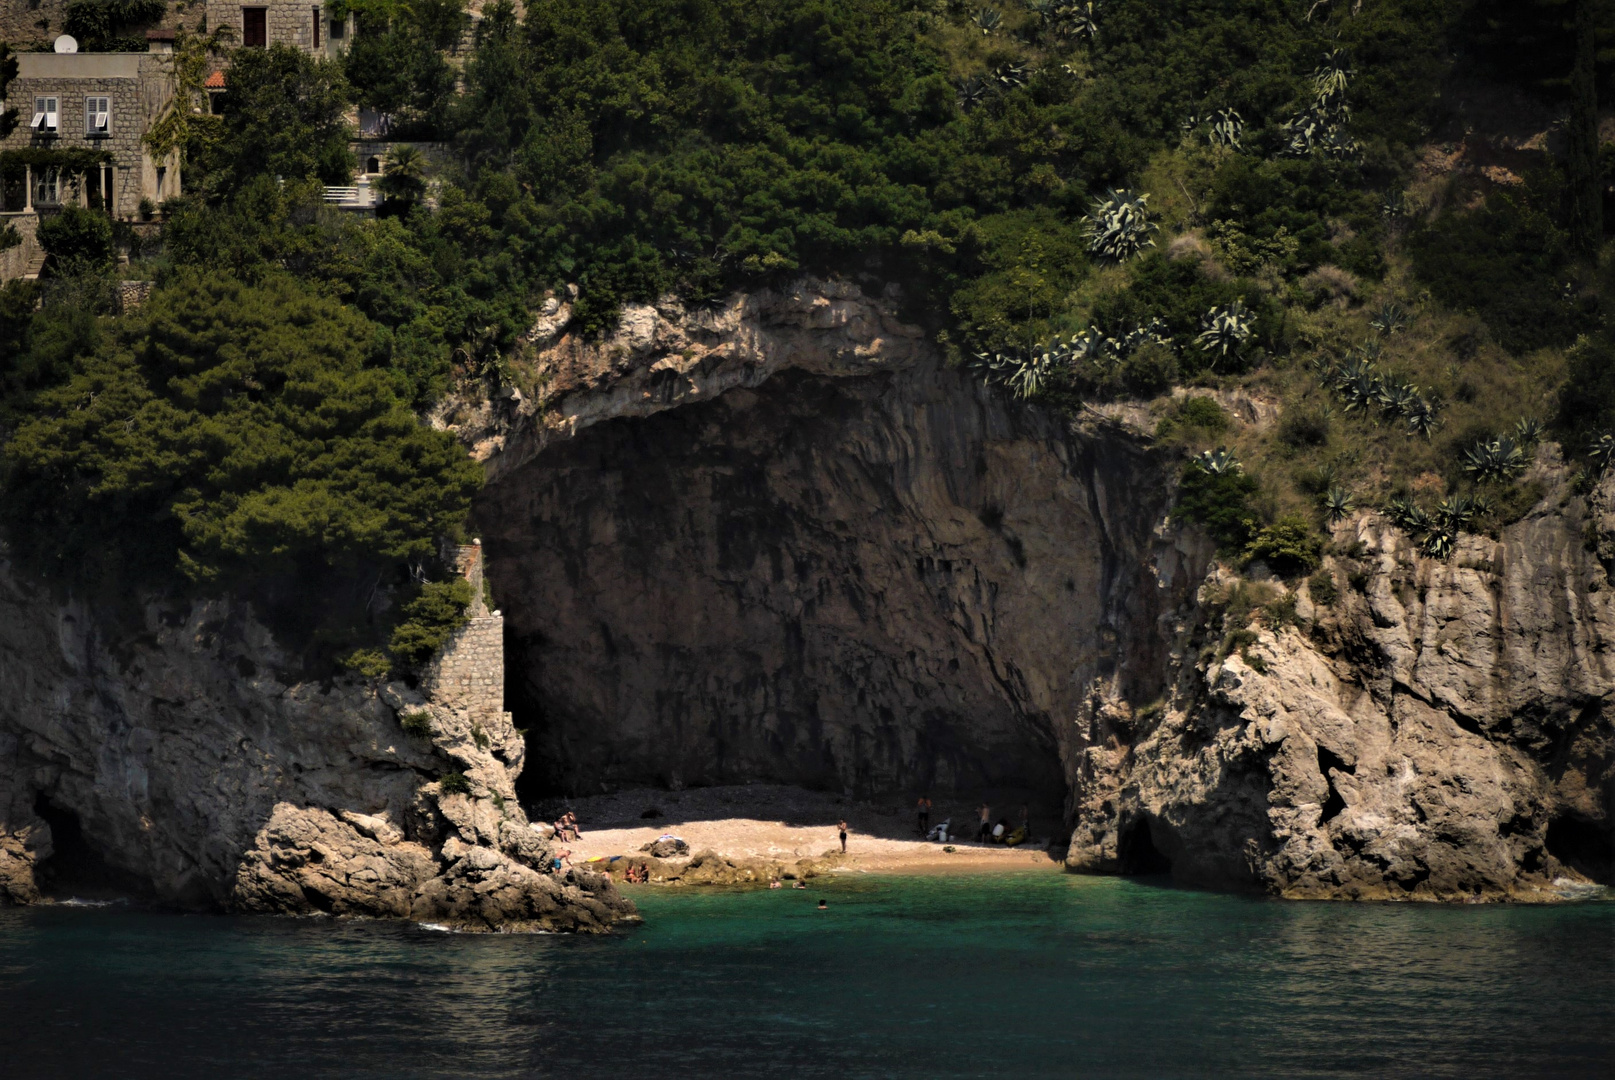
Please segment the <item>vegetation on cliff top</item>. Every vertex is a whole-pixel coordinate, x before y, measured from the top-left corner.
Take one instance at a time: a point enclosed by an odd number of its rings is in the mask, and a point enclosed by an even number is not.
[[[1607,72],[1579,61],[1567,7],[1486,0],[1375,0],[1274,5],[1220,0],[1001,1],[984,5],[938,0],[548,0],[486,7],[468,53],[457,47],[469,22],[459,0],[350,0],[361,30],[344,61],[315,60],[284,47],[235,52],[219,121],[182,126],[188,193],[166,204],[160,242],[116,224],[112,241],[160,285],[146,310],[117,316],[99,236],[58,226],[48,283],[12,283],[0,295],[0,417],[8,535],[66,568],[169,570],[213,588],[302,561],[388,567],[391,581],[464,515],[476,472],[450,443],[409,418],[459,378],[497,378],[522,357],[522,336],[545,293],[576,283],[575,329],[606,330],[622,304],[674,291],[693,304],[806,271],[903,284],[912,311],[954,355],[1019,394],[1065,409],[1113,396],[1253,394],[1283,402],[1286,418],[1273,430],[1213,425],[1162,399],[1162,442],[1196,452],[1227,446],[1235,463],[1220,479],[1190,464],[1180,513],[1206,521],[1226,549],[1308,570],[1312,545],[1295,523],[1325,524],[1348,506],[1401,503],[1435,515],[1445,500],[1471,497],[1463,528],[1484,528],[1522,510],[1518,470],[1469,467],[1501,438],[1528,447],[1551,422],[1580,454],[1615,422],[1598,199],[1600,157],[1586,102]],[[1463,147],[1426,141],[1452,118],[1456,98],[1505,85],[1550,110],[1571,106],[1549,149],[1511,158],[1501,172],[1466,165]],[[400,156],[381,214],[364,220],[323,207],[320,185],[350,174],[343,110],[353,103],[386,110],[402,132],[446,143],[445,152]],[[1553,397],[1567,363],[1590,393]],[[1444,534],[1410,518],[1435,552]]]

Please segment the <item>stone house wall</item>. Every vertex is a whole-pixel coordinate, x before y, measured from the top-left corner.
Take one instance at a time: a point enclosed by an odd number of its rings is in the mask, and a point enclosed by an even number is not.
[[[6,42],[14,47],[51,40],[62,31],[66,0],[0,0],[0,42]]]
[[[242,44],[244,29],[243,8],[261,7],[266,9],[266,45],[285,44],[310,52],[315,52],[314,29],[316,18],[320,21],[318,54],[334,57],[344,49],[351,37],[351,19],[338,27],[338,36],[332,37],[332,20],[317,0],[259,0],[245,3],[240,0],[207,0],[208,27],[228,26],[234,29],[236,44]]]

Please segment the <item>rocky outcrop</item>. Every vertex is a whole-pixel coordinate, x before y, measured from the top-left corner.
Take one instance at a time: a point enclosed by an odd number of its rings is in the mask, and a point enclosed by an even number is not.
[[[1231,651],[1215,635],[1236,629],[1208,619],[1199,638],[1185,628],[1182,676],[1167,707],[1143,722],[1123,706],[1097,714],[1078,780],[1082,795],[1068,864],[1090,870],[1166,869],[1185,882],[1222,887],[1255,887],[1286,896],[1445,900],[1555,897],[1567,882],[1610,880],[1615,846],[1615,732],[1608,711],[1615,683],[1609,651],[1615,630],[1615,594],[1588,538],[1587,506],[1548,452],[1538,476],[1551,492],[1528,517],[1493,539],[1469,535],[1447,562],[1424,558],[1381,517],[1366,513],[1338,530],[1326,570],[1340,595],[1329,605],[1297,586],[1294,623],[1272,618],[1255,623],[1254,641]],[[1226,596],[1233,582],[1213,578],[1202,597]]]
[[[528,825],[513,791],[525,748],[502,707],[501,619],[481,609],[424,675],[421,693],[401,684],[287,682],[278,673],[294,666],[245,607],[224,601],[146,606],[143,626],[114,635],[84,602],[60,603],[24,584],[0,561],[0,896],[31,903],[65,865],[75,869],[69,888],[114,885],[168,904],[239,911],[414,918],[470,929],[604,929],[633,911],[608,882],[583,872],[555,875],[550,846]]]

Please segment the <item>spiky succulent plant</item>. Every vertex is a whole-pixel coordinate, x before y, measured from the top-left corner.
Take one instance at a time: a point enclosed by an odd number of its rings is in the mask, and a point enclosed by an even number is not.
[[[1338,486],[1331,486],[1320,496],[1324,512],[1330,523],[1337,523],[1352,514],[1356,508],[1354,498],[1349,491]]]
[[[1158,230],[1158,225],[1151,221],[1147,205],[1149,194],[1135,194],[1126,190],[1110,189],[1105,196],[1095,200],[1084,220],[1084,229],[1089,241],[1089,251],[1102,259],[1120,262],[1136,256],[1155,243],[1152,234]]]
[[[1224,108],[1209,116],[1209,140],[1212,144],[1236,149],[1240,148],[1245,125],[1240,113],[1230,108]]]
[[[1481,439],[1464,451],[1461,466],[1478,480],[1510,481],[1524,471],[1528,463],[1526,456],[1516,441],[1511,436],[1502,436],[1490,439]]]
[[[1535,417],[1522,417],[1516,423],[1514,429],[1514,437],[1523,446],[1533,446],[1541,441],[1545,433],[1545,425]]]
[[[1225,448],[1220,447],[1214,451],[1208,450],[1192,457],[1191,462],[1202,471],[1215,476],[1236,473],[1242,471],[1242,465],[1232,453]]]
[[[1409,433],[1423,435],[1428,441],[1439,426],[1439,412],[1443,406],[1439,398],[1428,398],[1420,397],[1413,402],[1406,416]]]
[[[1208,310],[1201,320],[1201,330],[1195,341],[1202,350],[1222,358],[1238,353],[1253,332],[1253,317],[1241,299],[1236,299],[1228,304]]]
[[[1349,59],[1344,50],[1334,49],[1324,55],[1319,65],[1312,74],[1312,81],[1315,105],[1322,111],[1338,111],[1346,108],[1346,97],[1352,76]]]
[[[1608,469],[1612,461],[1615,461],[1615,435],[1607,432],[1595,436],[1589,442],[1589,453],[1594,463],[1601,472]]]
[[[1406,308],[1392,300],[1382,305],[1372,316],[1370,324],[1373,329],[1383,334],[1390,335],[1405,329],[1409,321],[1409,314]]]
[[[983,7],[976,12],[973,20],[976,26],[981,30],[984,35],[990,35],[1001,27],[1003,20],[1001,12],[991,8]]]
[[[1025,62],[1015,61],[1001,63],[992,71],[990,77],[991,83],[1001,90],[1009,90],[1025,85],[1030,76],[1030,68]]]
[[[962,110],[967,112],[985,102],[989,95],[990,87],[986,80],[979,75],[958,81],[956,93],[956,102]]]

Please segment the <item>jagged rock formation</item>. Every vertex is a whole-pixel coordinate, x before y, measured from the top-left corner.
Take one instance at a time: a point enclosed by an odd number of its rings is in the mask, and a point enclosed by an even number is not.
[[[1549,493],[1531,514],[1493,540],[1466,536],[1450,561],[1427,560],[1378,515],[1365,514],[1339,529],[1327,567],[1341,592],[1333,606],[1315,602],[1304,585],[1297,594],[1298,625],[1267,626],[1251,646],[1223,657],[1194,656],[1195,634],[1184,628],[1182,674],[1168,707],[1143,723],[1124,706],[1099,711],[1078,783],[1083,796],[1069,862],[1080,869],[1112,870],[1166,862],[1181,880],[1222,887],[1255,885],[1286,896],[1441,899],[1548,896],[1555,881],[1568,876],[1610,881],[1615,844],[1615,730],[1607,711],[1615,685],[1610,654],[1615,595],[1589,535],[1589,502],[1571,491],[1569,473],[1547,448],[1536,471]]]
[[[1472,537],[1449,563],[1421,559],[1379,518],[1359,517],[1329,565],[1344,597],[1329,609],[1298,587],[1296,625],[1259,626],[1256,642],[1223,656],[1213,596],[1225,585],[1204,541],[1166,523],[1172,463],[1155,460],[1122,411],[1071,428],[1040,410],[1006,402],[945,365],[888,304],[843,285],[808,282],[691,313],[670,302],[630,310],[619,332],[593,344],[565,334],[563,304],[534,333],[536,394],[454,406],[442,414],[488,462],[493,480],[478,511],[490,553],[490,573],[511,621],[512,685],[550,789],[580,791],[602,784],[786,781],[867,793],[939,789],[1067,794],[1076,870],[1169,870],[1184,882],[1312,897],[1545,897],[1561,877],[1610,879],[1612,739],[1605,655],[1614,627],[1604,566],[1584,542],[1587,503],[1545,457],[1553,494],[1497,543]]]
[[[502,707],[502,619],[480,608],[427,671],[420,694],[404,685],[287,683],[275,673],[291,666],[267,631],[239,604],[203,601],[183,610],[152,602],[142,632],[107,641],[103,626],[83,603],[55,604],[0,562],[0,898],[27,903],[40,899],[39,876],[63,861],[99,863],[93,875],[174,905],[253,912],[349,914],[437,921],[468,929],[604,929],[633,911],[606,880],[582,871],[548,873],[553,849],[528,826],[513,792],[525,748]],[[430,735],[406,735],[400,716],[429,717]],[[465,776],[467,792],[443,792],[440,778],[452,772]],[[463,548],[462,565],[480,582],[479,551]]]

